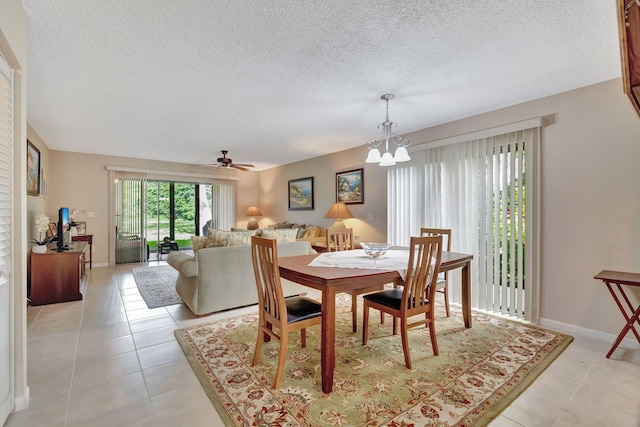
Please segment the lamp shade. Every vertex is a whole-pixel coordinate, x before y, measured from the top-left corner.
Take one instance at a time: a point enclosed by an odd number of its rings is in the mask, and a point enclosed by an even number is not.
[[[350,218],[354,218],[354,216],[347,207],[344,203],[334,203],[326,214],[325,218],[343,219]]]
[[[381,166],[393,166],[396,164],[391,153],[387,151],[383,155],[379,164]]]
[[[253,206],[252,206],[248,208],[247,212],[247,216],[263,216],[263,215],[257,207]]]

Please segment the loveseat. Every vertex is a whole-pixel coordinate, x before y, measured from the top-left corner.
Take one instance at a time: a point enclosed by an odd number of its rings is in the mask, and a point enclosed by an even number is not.
[[[285,221],[285,222],[278,223],[267,226],[267,228],[278,229],[296,229],[298,230],[296,238],[297,241],[308,241],[312,245],[319,243],[326,243],[326,236],[327,228],[305,224],[298,224]]]
[[[210,247],[197,250],[193,256],[178,252],[170,252],[166,261],[179,272],[176,282],[176,290],[178,294],[193,313],[199,316],[211,313],[258,303],[258,299],[251,257],[251,247],[247,245],[237,246]],[[278,256],[284,256],[303,255],[315,253],[309,242],[303,241],[278,243]],[[303,294],[307,292],[307,288],[282,278],[283,291],[285,296]]]

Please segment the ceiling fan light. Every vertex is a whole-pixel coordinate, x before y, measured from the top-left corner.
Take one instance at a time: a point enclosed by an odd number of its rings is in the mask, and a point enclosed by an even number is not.
[[[366,158],[366,163],[379,163],[381,159],[381,155],[379,150],[376,148],[374,148],[369,150],[367,160]]]
[[[382,156],[381,160],[379,164],[381,166],[393,166],[396,164],[393,157],[390,152],[386,151]]]
[[[405,162],[411,160],[411,157],[410,157],[406,148],[401,146],[396,149],[394,159],[395,162]]]

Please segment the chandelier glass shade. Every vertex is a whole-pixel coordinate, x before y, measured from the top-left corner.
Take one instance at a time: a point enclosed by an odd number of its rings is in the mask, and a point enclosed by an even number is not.
[[[365,144],[369,152],[365,163],[377,163],[381,166],[392,166],[399,162],[403,162],[411,160],[406,148],[411,143],[408,139],[402,136],[395,134],[392,130],[393,127],[397,127],[397,124],[389,120],[388,104],[390,99],[394,98],[394,94],[386,94],[381,96],[382,100],[386,101],[386,112],[385,121],[378,125],[378,129],[382,129],[382,132],[376,137]],[[384,143],[385,154],[381,154],[379,147]],[[391,155],[390,146],[395,149],[395,154]]]

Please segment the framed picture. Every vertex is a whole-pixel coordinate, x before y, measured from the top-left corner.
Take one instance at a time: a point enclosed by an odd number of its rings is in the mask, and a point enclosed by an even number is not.
[[[40,196],[40,150],[27,139],[27,195]]]
[[[314,210],[314,177],[308,177],[289,181],[288,182],[288,193],[289,201],[288,210]]]
[[[84,221],[75,221],[77,233],[79,235],[86,235],[86,222]]]
[[[364,204],[364,183],[363,168],[358,169],[336,173],[336,202],[341,202],[347,204]]]

